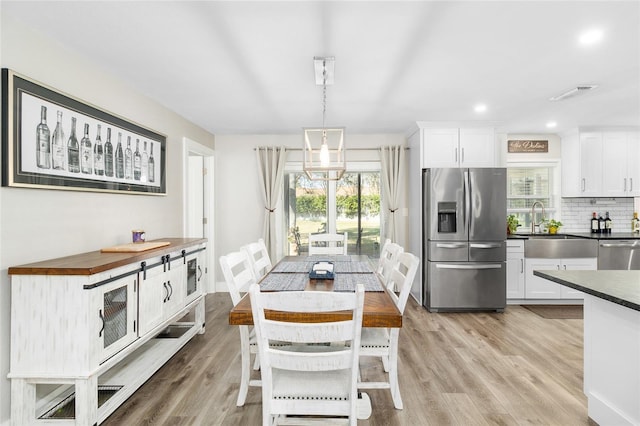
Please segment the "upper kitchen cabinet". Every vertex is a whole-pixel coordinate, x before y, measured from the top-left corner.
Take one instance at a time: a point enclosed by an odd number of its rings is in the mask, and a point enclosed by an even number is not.
[[[497,167],[496,152],[496,140],[494,128],[429,128],[421,128],[422,164],[422,168],[474,167]]]
[[[575,130],[563,135],[561,144],[562,158],[562,197],[627,197],[640,196],[640,169],[636,166],[640,161],[640,142],[637,131],[583,131]]]

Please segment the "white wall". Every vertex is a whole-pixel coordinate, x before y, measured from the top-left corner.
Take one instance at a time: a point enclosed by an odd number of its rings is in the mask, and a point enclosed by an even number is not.
[[[184,136],[210,147],[214,148],[214,136],[140,94],[133,88],[105,73],[98,65],[90,63],[62,46],[53,43],[3,14],[0,18],[0,66],[10,69],[167,136],[167,196],[151,196],[0,187],[0,424],[8,423],[10,415],[10,385],[6,378],[9,370],[10,324],[10,281],[6,269],[11,266],[99,249],[106,246],[129,242],[132,228],[146,229],[148,239],[183,235],[182,187],[183,174],[181,141]]]
[[[299,150],[290,152],[288,157],[289,161],[301,161],[302,133],[298,135],[216,135],[216,213],[216,252],[218,256],[237,250],[242,246],[261,237],[264,211],[259,190],[259,183],[256,168],[256,154],[254,150],[255,146],[283,146]],[[350,135],[347,128],[346,140],[348,148],[374,148],[387,145],[407,145],[404,134],[370,135]],[[379,161],[379,155],[376,150],[366,151],[351,151],[347,150],[347,161]],[[217,278],[217,282],[223,282],[221,271]],[[403,235],[402,242],[407,241]]]

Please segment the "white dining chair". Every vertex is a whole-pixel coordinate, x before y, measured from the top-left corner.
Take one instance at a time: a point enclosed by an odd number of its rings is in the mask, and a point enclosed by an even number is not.
[[[308,251],[309,255],[319,254],[334,255],[347,255],[347,250],[348,232],[342,233],[310,233],[309,236]]]
[[[399,388],[398,377],[398,349],[400,328],[379,328],[369,327],[363,329],[362,335],[360,357],[381,357],[384,369],[388,374],[388,382],[359,381],[358,390],[373,389],[390,389],[395,408],[402,409],[403,405]],[[390,273],[386,285],[390,295],[394,301],[400,313],[403,314],[419,262],[418,257],[408,252],[403,252],[397,255],[397,261]],[[398,295],[392,290],[396,287],[401,290]]]
[[[263,239],[259,239],[257,242],[253,242],[246,245],[240,249],[243,250],[247,253],[253,270],[256,281],[259,282],[272,268],[272,263],[268,253]]]
[[[250,287],[251,303],[262,366],[262,383],[263,425],[273,425],[285,421],[302,421],[326,422],[328,419],[290,418],[297,416],[347,416],[349,425],[357,425],[357,387],[358,359],[363,316],[364,288],[360,283],[354,293],[345,293],[314,291],[260,292],[258,284]],[[265,310],[292,312],[327,312],[347,310],[352,312],[351,318],[341,321],[310,323],[287,322],[265,319]],[[290,341],[298,350],[275,348],[269,345],[270,340]],[[325,343],[350,341],[351,345],[330,346]]]
[[[397,261],[398,255],[404,251],[403,247],[396,243],[392,243],[390,239],[386,239],[385,243],[382,248],[376,271],[384,283],[386,283],[393,268]]]
[[[234,306],[238,304],[242,297],[242,293],[246,293],[251,285],[256,283],[255,274],[246,251],[239,251],[230,253],[219,258],[219,262]],[[251,354],[256,354],[255,365],[256,370],[259,366],[259,361],[257,345],[254,330],[248,326],[239,326],[240,335],[241,357],[241,378],[237,402],[237,406],[243,406],[245,402],[249,386],[261,386],[261,380],[250,380],[250,366]]]

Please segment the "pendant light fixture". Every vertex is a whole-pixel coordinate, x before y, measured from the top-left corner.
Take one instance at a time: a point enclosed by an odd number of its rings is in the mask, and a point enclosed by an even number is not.
[[[310,180],[341,180],[346,168],[344,127],[326,127],[326,97],[327,85],[333,85],[335,60],[333,57],[314,57],[315,76],[317,85],[322,85],[322,128],[303,128],[303,169]]]

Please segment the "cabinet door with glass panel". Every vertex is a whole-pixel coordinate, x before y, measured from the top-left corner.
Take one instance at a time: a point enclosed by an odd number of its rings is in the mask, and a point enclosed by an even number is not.
[[[294,171],[285,174],[285,184],[284,193],[286,222],[288,226],[288,241],[286,255],[306,255],[308,248],[308,237],[310,233],[348,233],[348,254],[360,254],[375,257],[379,257],[381,227],[380,210],[381,203],[380,172],[377,170],[369,171],[364,170],[345,173],[340,181],[316,181],[308,179],[304,173]]]
[[[99,342],[100,361],[104,361],[134,341],[137,337],[137,299],[136,295],[138,274],[133,274],[110,283],[100,286],[93,290],[93,301],[96,305],[92,310],[95,314],[95,335]]]

